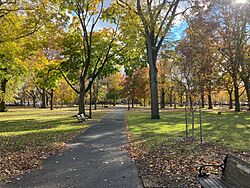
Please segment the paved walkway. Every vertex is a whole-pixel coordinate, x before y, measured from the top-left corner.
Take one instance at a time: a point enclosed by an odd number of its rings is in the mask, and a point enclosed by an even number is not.
[[[70,149],[61,154],[52,156],[47,160],[45,161],[43,169],[34,171],[21,177],[19,181],[15,181],[3,187],[8,188],[71,188],[75,187],[80,188],[140,188],[142,187],[141,181],[138,175],[138,172],[134,164],[128,156],[126,152],[119,147],[126,143],[126,136],[123,128],[124,118],[124,110],[120,109],[116,109],[109,113],[99,122],[90,128],[83,134],[70,143]]]

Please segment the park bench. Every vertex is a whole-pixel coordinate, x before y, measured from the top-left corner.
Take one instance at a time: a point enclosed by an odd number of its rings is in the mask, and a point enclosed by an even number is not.
[[[200,166],[199,170],[199,174],[197,178],[198,182],[200,183],[202,187],[207,188],[250,188],[250,164],[232,155],[228,154],[224,160],[223,164],[219,165],[209,165],[211,164]],[[202,170],[206,168],[207,167],[214,167],[221,168],[222,174],[219,176],[211,177],[211,178]]]
[[[87,121],[88,117],[86,116],[83,115],[85,114],[77,114],[78,123],[79,122]]]

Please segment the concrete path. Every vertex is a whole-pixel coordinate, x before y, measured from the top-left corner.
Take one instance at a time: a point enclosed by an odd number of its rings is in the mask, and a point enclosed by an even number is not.
[[[143,187],[134,163],[130,159],[125,151],[120,148],[126,143],[126,138],[124,130],[124,110],[120,109],[116,109],[109,113],[99,122],[90,128],[83,134],[70,143],[70,148],[63,153],[51,157],[45,161],[43,169],[34,171],[21,177],[19,181],[15,181],[4,186],[4,188],[74,188],[139,188]]]

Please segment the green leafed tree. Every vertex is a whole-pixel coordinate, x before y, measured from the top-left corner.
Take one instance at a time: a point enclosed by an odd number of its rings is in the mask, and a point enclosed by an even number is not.
[[[97,25],[100,21],[102,17],[106,19],[104,15],[104,0],[78,0],[76,1],[66,1],[65,6],[74,16],[73,20],[68,33],[62,43],[62,46],[64,50],[63,54],[66,60],[61,65],[61,72],[66,81],[79,96],[79,113],[85,113],[85,96],[92,86],[96,78],[103,73],[106,74],[111,70],[111,71],[116,67],[111,63],[116,62],[112,60],[115,59],[123,49],[124,45],[118,42],[119,33],[117,31],[117,25],[113,28],[97,30]],[[113,22],[114,26],[118,23]]]
[[[166,36],[169,32],[173,24],[175,19],[178,15],[183,14],[188,10],[190,6],[185,3],[182,4],[182,8],[180,8],[181,2],[180,0],[169,1],[165,0],[156,1],[152,0],[138,0],[134,1],[118,0],[118,4],[139,17],[141,23],[140,26],[142,29],[144,38],[146,42],[147,58],[149,66],[150,89],[151,99],[151,119],[159,119],[160,117],[159,113],[158,98],[158,81],[157,74],[158,76],[157,63],[157,59],[162,46],[164,42]],[[184,8],[184,10],[181,9]]]

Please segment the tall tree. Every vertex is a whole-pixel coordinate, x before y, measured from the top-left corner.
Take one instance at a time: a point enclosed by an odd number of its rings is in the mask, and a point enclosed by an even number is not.
[[[20,53],[20,45],[14,42],[6,42],[1,44],[0,45],[0,82],[1,86],[0,89],[0,112],[5,112],[6,110],[5,99],[7,84],[10,80],[14,78],[17,79],[25,70],[22,61],[19,57]]]
[[[71,38],[77,39],[76,44],[71,43],[70,41],[66,39],[68,44],[66,44],[64,54],[66,58],[63,65],[67,72],[64,72],[65,69],[61,69],[63,76],[67,81],[74,91],[79,94],[79,113],[85,113],[84,105],[85,105],[84,99],[86,94],[92,86],[94,81],[102,72],[105,68],[106,64],[120,51],[124,48],[123,47],[117,48],[118,45],[117,40],[118,35],[117,28],[103,29],[100,31],[96,31],[97,25],[103,15],[104,18],[104,0],[78,0],[76,1],[66,1],[65,6],[72,14],[76,15],[74,19],[75,23],[75,27],[72,28],[72,32],[70,35]],[[73,75],[68,72],[71,71],[67,67],[73,68],[74,65],[78,69],[71,69],[76,71],[74,76],[78,76],[79,89],[74,86],[74,84],[70,83],[70,80],[68,76]],[[70,47],[76,49],[76,52],[70,51]]]
[[[235,111],[240,112],[240,97],[239,90],[241,79],[244,83],[248,95],[248,102],[249,100],[249,62],[246,57],[248,56],[247,48],[249,39],[249,22],[250,18],[249,11],[250,3],[242,4],[230,1],[221,0],[213,5],[211,13],[213,19],[218,19],[218,33],[220,37],[219,44],[220,42],[220,51],[225,59],[224,63],[224,67],[230,74],[232,78],[234,89],[235,107]]]
[[[150,87],[151,99],[151,119],[159,119],[160,117],[159,113],[158,98],[158,85],[157,72],[158,72],[156,64],[157,62],[157,58],[165,38],[167,34],[170,30],[175,18],[180,14],[183,14],[188,9],[182,10],[180,8],[181,12],[177,11],[181,1],[179,0],[168,1],[166,0],[155,1],[151,0],[139,0],[133,1],[117,0],[118,4],[134,12],[140,18],[144,33],[146,43],[147,55],[149,66]]]

